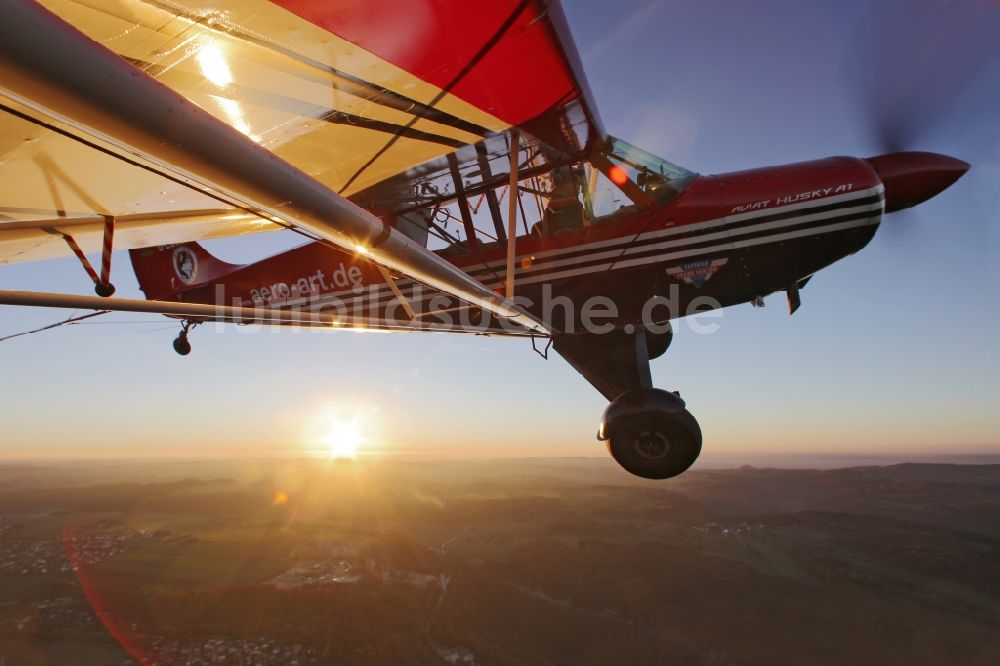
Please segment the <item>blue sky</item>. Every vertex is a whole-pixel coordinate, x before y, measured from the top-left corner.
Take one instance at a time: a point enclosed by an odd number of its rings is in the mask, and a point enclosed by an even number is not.
[[[966,158],[974,169],[950,190],[911,213],[889,217],[870,247],[817,275],[803,292],[804,307],[790,319],[779,294],[762,311],[745,306],[725,310],[717,333],[700,336],[681,326],[669,353],[652,365],[656,385],[681,391],[704,430],[706,455],[791,452],[895,454],[1000,452],[1000,356],[1000,113],[1000,60],[983,35],[1000,33],[1000,4],[983,2],[883,1],[875,11],[857,1],[666,2],[565,0],[566,10],[606,127],[614,135],[704,174],[845,154],[865,156],[879,152],[870,123],[872,112],[893,104],[935,118],[909,146]],[[309,447],[329,411],[361,416],[370,444],[386,451],[472,455],[600,455],[594,434],[605,400],[558,357],[543,361],[522,341],[435,335],[326,334],[205,327],[193,332],[194,354],[180,359],[169,347],[177,325],[155,317],[111,315],[81,325],[0,343],[2,365],[0,455],[149,455],[297,453]],[[88,292],[84,274],[73,260],[0,268],[2,288]],[[295,242],[273,235],[211,244],[225,258],[246,261]],[[0,308],[0,335],[50,323],[68,312]],[[125,256],[120,255],[116,282],[122,295],[139,295]]]

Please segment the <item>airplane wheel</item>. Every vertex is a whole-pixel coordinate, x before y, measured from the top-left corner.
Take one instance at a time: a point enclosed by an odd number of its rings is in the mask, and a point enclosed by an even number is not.
[[[635,475],[650,479],[665,479],[678,475],[686,470],[695,462],[701,452],[702,436],[696,420],[685,408],[684,401],[672,393],[656,389],[636,389],[620,396],[606,409],[599,436],[604,440],[611,455],[623,468]]]
[[[176,353],[182,356],[188,355],[193,350],[186,334],[182,333],[175,338],[173,342],[173,347]]]

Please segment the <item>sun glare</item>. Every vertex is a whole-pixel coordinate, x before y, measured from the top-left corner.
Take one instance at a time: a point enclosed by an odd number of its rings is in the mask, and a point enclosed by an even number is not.
[[[363,439],[359,426],[355,421],[343,421],[334,419],[325,438],[326,444],[330,459],[356,459]]]
[[[196,57],[199,65],[205,78],[218,87],[223,88],[232,83],[233,79],[232,73],[222,51],[215,44],[207,44],[199,50]]]

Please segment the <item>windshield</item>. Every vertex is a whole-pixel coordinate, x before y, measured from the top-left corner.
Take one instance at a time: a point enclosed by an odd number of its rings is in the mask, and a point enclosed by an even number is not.
[[[696,175],[694,172],[667,161],[622,140],[611,136],[611,149],[609,157],[628,174],[629,178],[638,185],[659,204],[663,204],[681,192]]]
[[[592,169],[589,184],[589,217],[596,223],[607,222],[640,209],[652,199],[653,203],[662,206],[671,200],[684,190],[697,174],[614,137],[611,138],[600,158],[606,161],[606,166]],[[608,169],[608,176],[601,172]]]

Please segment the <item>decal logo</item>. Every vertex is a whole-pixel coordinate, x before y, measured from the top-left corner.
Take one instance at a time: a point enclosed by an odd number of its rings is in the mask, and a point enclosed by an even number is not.
[[[182,246],[176,248],[173,253],[172,260],[173,267],[176,275],[183,283],[188,285],[193,284],[196,280],[198,272],[198,261],[197,257],[192,250],[187,247]]]
[[[707,260],[703,260],[682,264],[676,267],[668,268],[667,273],[673,277],[693,286],[699,288],[717,272],[728,263],[728,257],[723,259]]]

